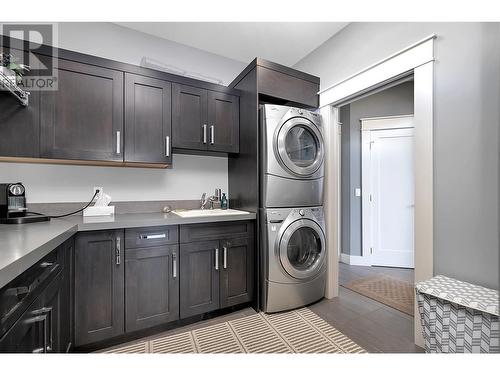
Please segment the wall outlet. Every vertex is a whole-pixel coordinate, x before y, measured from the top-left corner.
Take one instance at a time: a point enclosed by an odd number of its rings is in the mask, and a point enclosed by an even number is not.
[[[99,192],[96,197],[96,198],[103,194],[103,187],[97,186],[96,188],[96,185],[93,189],[93,193],[95,194],[98,189],[99,191]]]

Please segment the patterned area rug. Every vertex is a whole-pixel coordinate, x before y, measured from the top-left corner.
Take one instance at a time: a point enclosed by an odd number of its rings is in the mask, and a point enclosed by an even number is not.
[[[306,307],[295,311],[272,314],[257,313],[249,316],[179,334],[168,336],[105,351],[105,353],[228,353],[365,353],[364,349],[359,346],[326,322]]]
[[[343,285],[345,287],[358,293],[368,297],[412,316],[414,315],[414,308],[415,292],[414,285],[408,282],[383,275],[378,275],[359,279],[357,279]]]

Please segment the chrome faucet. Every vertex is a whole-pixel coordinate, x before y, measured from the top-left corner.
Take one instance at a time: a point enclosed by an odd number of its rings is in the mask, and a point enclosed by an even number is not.
[[[208,200],[206,196],[206,195],[205,191],[202,195],[200,202],[201,206],[200,208],[202,209],[202,210],[206,208],[207,207],[205,207],[208,202]]]
[[[221,196],[221,189],[215,189],[215,194],[209,197],[208,198],[206,193],[203,193],[200,202],[201,207],[200,207],[202,210],[207,208],[207,204],[210,203],[210,205],[209,209],[220,208]]]

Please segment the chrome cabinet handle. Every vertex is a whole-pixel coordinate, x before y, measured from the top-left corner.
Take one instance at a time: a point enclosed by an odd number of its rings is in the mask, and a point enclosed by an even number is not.
[[[214,125],[211,125],[210,128],[210,144],[212,144],[213,145],[215,141],[215,129]]]
[[[140,239],[157,239],[166,238],[166,233],[162,233],[160,234],[144,234],[139,236]]]
[[[172,277],[175,279],[177,276],[177,257],[176,253],[173,253],[172,256]]]
[[[226,269],[227,269],[227,247],[223,247],[223,268]]]
[[[39,309],[32,312],[36,316],[32,318],[26,320],[25,322],[29,324],[38,323],[42,323],[43,333],[43,348],[37,348],[32,351],[34,353],[47,353],[52,351],[53,346],[52,323],[52,307],[44,307]],[[48,319],[50,323],[50,331],[48,332],[49,328]]]
[[[204,123],[202,127],[203,129],[203,144],[206,144],[207,142],[207,125],[205,124]]]
[[[117,237],[116,240],[115,257],[115,261],[116,265],[120,265],[121,263],[121,241],[120,237]]]
[[[215,270],[219,270],[219,250],[217,247],[215,250]]]
[[[116,153],[119,154],[121,153],[121,133],[122,132],[118,131],[116,133]]]
[[[165,156],[168,157],[170,156],[170,136],[166,136],[165,139]]]

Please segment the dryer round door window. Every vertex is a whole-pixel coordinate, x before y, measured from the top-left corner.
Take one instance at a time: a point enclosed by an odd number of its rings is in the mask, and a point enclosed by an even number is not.
[[[312,122],[307,119],[299,117],[295,117],[290,119],[283,124],[280,129],[277,136],[277,149],[279,158],[283,165],[292,173],[301,176],[309,176],[318,170],[322,165],[324,156],[322,135],[317,127]]]
[[[325,239],[324,234],[320,226],[312,220],[306,219],[296,220],[286,228],[281,237],[279,248],[279,255],[281,264],[286,272],[292,277],[300,279],[306,279],[315,276],[324,263],[325,255]]]

